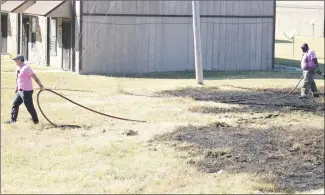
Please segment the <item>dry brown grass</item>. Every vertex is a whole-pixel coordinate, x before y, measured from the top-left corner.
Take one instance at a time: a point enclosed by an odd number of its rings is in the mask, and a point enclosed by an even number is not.
[[[22,105],[17,125],[1,125],[1,145],[2,193],[247,193],[292,191],[297,192],[304,192],[321,188],[323,179],[317,171],[322,171],[323,161],[322,156],[324,149],[322,142],[324,122],[322,112],[316,109],[303,110],[304,103],[295,97],[291,96],[276,103],[281,104],[291,103],[291,107],[285,108],[270,106],[262,107],[254,106],[257,100],[250,101],[248,105],[237,105],[233,103],[223,103],[224,99],[231,99],[250,97],[256,98],[280,94],[295,84],[300,75],[292,74],[288,76],[283,73],[250,73],[245,80],[245,74],[235,75],[218,73],[216,79],[210,74],[205,86],[197,87],[194,80],[185,79],[117,78],[113,77],[76,75],[72,73],[51,73],[36,72],[46,87],[52,88],[60,77],[63,82],[58,83],[57,92],[99,111],[118,116],[149,121],[146,123],[140,123],[120,121],[99,116],[70,104],[48,92],[41,93],[42,108],[49,117],[59,124],[74,124],[81,125],[82,129],[58,129],[51,127],[39,113],[41,124],[33,126],[26,110]],[[14,80],[12,72],[1,72],[1,121],[8,119],[13,96]],[[237,161],[224,161],[227,154],[242,160],[246,157],[247,165]],[[305,102],[312,108],[321,107],[321,100]],[[250,162],[255,163],[260,160],[266,162],[254,170]],[[302,180],[289,178],[287,174],[295,174]],[[320,89],[325,85],[322,80],[316,80]],[[131,131],[139,133],[130,137],[124,132]],[[304,164],[311,173],[301,170]],[[302,141],[312,141],[311,144],[303,145]],[[268,153],[265,157],[256,151]],[[267,74],[267,79],[257,78]],[[301,152],[289,152],[292,148]],[[266,159],[273,156],[272,163]],[[265,146],[274,143],[274,148]],[[6,66],[15,66],[11,64],[4,64],[2,68]],[[281,170],[292,167],[288,172]],[[313,150],[305,155],[305,150]],[[269,105],[277,102],[268,101]],[[295,109],[298,104],[302,109]],[[220,174],[221,169],[226,172]],[[304,174],[308,176],[304,181]],[[311,153],[317,150],[316,154]]]

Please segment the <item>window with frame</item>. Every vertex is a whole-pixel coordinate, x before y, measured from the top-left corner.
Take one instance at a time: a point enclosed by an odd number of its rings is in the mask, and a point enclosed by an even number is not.
[[[37,28],[37,24],[38,20],[37,22],[37,17],[32,17],[31,26],[31,48],[34,50],[36,47],[36,40]]]
[[[57,19],[55,18],[50,18],[49,21],[50,22],[49,27],[49,47],[50,55],[55,56],[57,55]]]

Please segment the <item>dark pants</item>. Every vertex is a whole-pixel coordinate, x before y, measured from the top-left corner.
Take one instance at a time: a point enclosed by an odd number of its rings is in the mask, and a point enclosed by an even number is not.
[[[17,119],[19,110],[19,106],[23,103],[24,103],[28,111],[32,117],[32,119],[34,123],[38,123],[39,122],[38,117],[36,111],[34,107],[32,96],[33,95],[33,91],[18,91],[15,98],[12,106],[11,121],[16,121]]]

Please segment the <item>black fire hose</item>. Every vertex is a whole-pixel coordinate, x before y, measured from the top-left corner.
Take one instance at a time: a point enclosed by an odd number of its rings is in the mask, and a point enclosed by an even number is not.
[[[101,115],[112,118],[120,120],[128,121],[139,122],[145,123],[146,121],[135,120],[131,119],[123,118],[102,113],[86,107],[71,100],[60,94],[49,89],[44,89],[47,91],[49,91],[57,95],[74,104],[85,109],[98,114]],[[39,99],[40,93],[41,95],[42,90],[40,90],[37,95],[37,102],[39,109],[44,117],[49,123],[58,128],[66,127],[75,128],[80,128],[80,126],[74,125],[58,125],[49,120],[49,118],[45,115],[40,106]],[[270,98],[273,99],[278,99],[283,98],[293,93],[296,89],[303,78],[303,76],[302,76],[299,81],[293,89],[288,93],[282,96],[278,97]]]
[[[288,93],[282,96],[271,98],[272,99],[278,99],[283,98],[293,93],[297,88],[304,76],[302,75],[299,81],[293,89]]]
[[[137,122],[141,122],[143,123],[147,121],[134,120],[132,119],[123,118],[111,115],[110,115],[96,111],[92,109],[86,107],[71,100],[60,94],[49,89],[45,89],[44,91],[49,91],[55,94],[72,103],[78,106],[90,111],[98,114],[101,115],[112,118],[120,120],[129,121]],[[68,127],[73,128],[80,128],[80,126],[76,125],[58,125],[54,123],[45,115],[40,106],[39,98],[42,91],[43,90],[40,90],[37,95],[37,103],[40,111],[44,117],[49,123],[58,128]]]

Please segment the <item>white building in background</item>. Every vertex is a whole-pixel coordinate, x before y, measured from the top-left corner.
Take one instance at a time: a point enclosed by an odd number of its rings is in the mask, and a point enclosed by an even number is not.
[[[309,37],[313,37],[313,23],[314,25],[314,37],[325,37],[325,31],[324,27],[325,23],[324,16],[324,1],[277,1],[276,10],[276,35],[282,35],[284,32],[289,33],[294,31],[300,36]]]

